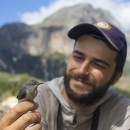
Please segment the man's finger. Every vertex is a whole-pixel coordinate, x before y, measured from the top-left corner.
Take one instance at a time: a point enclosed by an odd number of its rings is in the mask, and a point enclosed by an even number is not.
[[[38,113],[29,112],[25,114],[18,118],[14,123],[10,125],[10,128],[13,129],[15,128],[15,130],[23,130],[24,129],[31,124],[36,123],[40,123],[41,119],[41,117],[39,113]]]
[[[31,103],[33,102],[24,101],[26,102],[22,102],[18,104],[7,113],[1,120],[3,126],[8,126],[17,120],[20,116],[29,111],[37,109],[38,105],[35,104],[37,103]]]
[[[33,124],[26,128],[25,130],[42,130],[42,125],[40,123],[36,123],[34,124]]]

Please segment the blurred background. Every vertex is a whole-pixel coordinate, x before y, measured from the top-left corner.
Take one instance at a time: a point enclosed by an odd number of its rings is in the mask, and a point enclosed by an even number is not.
[[[130,98],[130,34],[130,0],[98,0],[94,1],[90,0],[37,0],[20,0],[22,1],[14,0],[5,0],[0,2],[0,101],[1,105],[12,107],[18,101],[14,98],[17,94],[19,89],[23,83],[30,79],[36,79],[41,82],[43,82],[59,76],[63,75],[66,65],[67,61],[72,50],[74,41],[69,39],[67,36],[67,33],[70,28],[77,24],[85,22],[92,23],[103,20],[107,20],[121,29],[126,35],[127,40],[128,44],[128,55],[126,65],[125,63],[124,73],[120,81],[114,86],[117,91]],[[3,109],[0,108],[1,112]]]

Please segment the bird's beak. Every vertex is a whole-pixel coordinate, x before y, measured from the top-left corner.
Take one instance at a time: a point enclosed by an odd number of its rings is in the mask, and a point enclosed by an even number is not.
[[[45,83],[40,83],[37,85],[43,84]]]
[[[43,83],[39,83],[34,87],[37,87],[41,84],[45,84]]]

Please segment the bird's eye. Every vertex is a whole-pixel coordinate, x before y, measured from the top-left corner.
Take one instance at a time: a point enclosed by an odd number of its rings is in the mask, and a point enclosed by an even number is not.
[[[32,84],[35,85],[36,85],[36,81],[35,83]]]
[[[37,85],[38,83],[39,82],[34,82],[34,85]]]

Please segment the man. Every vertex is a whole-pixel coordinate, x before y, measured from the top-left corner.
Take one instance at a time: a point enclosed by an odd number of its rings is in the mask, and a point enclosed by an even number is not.
[[[42,130],[126,130],[130,129],[130,100],[115,92],[111,85],[115,84],[120,78],[122,76],[124,64],[125,64],[127,51],[127,45],[126,40],[124,35],[118,28],[107,22],[102,21],[94,24],[94,25],[86,23],[77,25],[68,32],[69,37],[75,40],[74,48],[67,65],[64,77],[56,78],[38,87],[38,94],[35,100],[39,105],[37,111],[40,113],[31,113],[32,121],[29,117],[27,121],[25,119],[26,124],[21,124],[24,128],[29,124],[37,122],[41,119]],[[27,119],[27,110],[37,109],[32,104],[27,102],[24,102],[17,105],[16,110],[11,110],[14,112],[20,109],[19,116],[12,117],[11,114],[7,114],[3,119],[1,125],[4,128],[8,128],[15,124],[18,130],[18,122],[24,114]],[[28,104],[29,109],[25,107],[23,111],[18,107],[24,103]],[[41,128],[40,127],[39,122],[33,126],[27,128],[33,130],[37,125],[37,130]],[[12,122],[11,120],[10,123],[5,123],[5,118],[7,122],[12,118]],[[7,126],[3,124],[10,124],[6,127]]]

